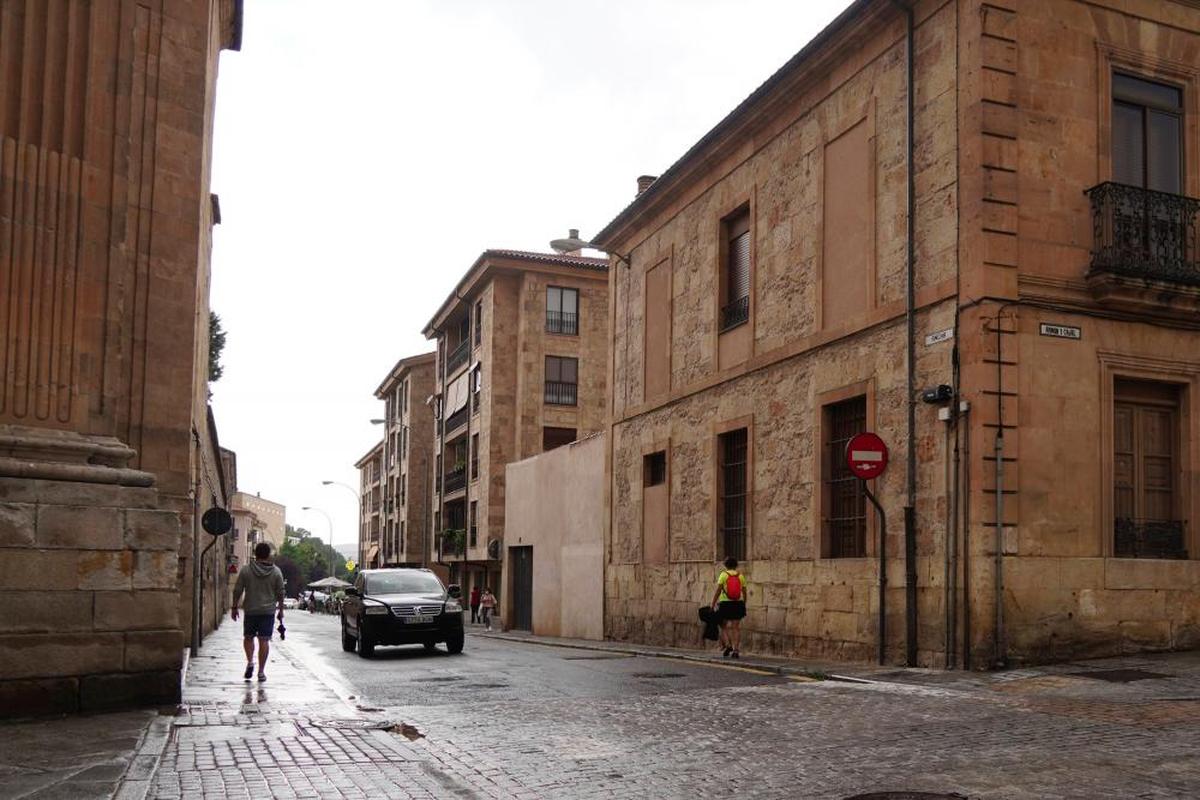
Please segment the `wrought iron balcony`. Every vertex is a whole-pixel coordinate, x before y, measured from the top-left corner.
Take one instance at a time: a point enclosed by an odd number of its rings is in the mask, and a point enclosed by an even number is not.
[[[555,311],[547,311],[546,328],[547,333],[570,335],[578,335],[578,315],[574,313],[570,313]]]
[[[578,387],[576,383],[569,383],[557,381],[545,381],[544,399],[546,404],[577,406],[577,395]]]
[[[445,481],[445,490],[447,494],[457,491],[465,487],[466,483],[466,465],[453,469],[446,474]]]
[[[1184,526],[1182,521],[1151,521],[1126,518],[1116,518],[1115,523],[1115,537],[1114,554],[1118,557],[1135,558],[1186,559],[1188,556],[1184,540]]]
[[[1099,274],[1200,286],[1200,240],[1198,236],[1197,218],[1200,213],[1200,200],[1184,196],[1150,190],[1106,181],[1086,191],[1091,203],[1094,233],[1094,246],[1089,277]]]
[[[721,308],[721,333],[740,325],[748,321],[749,317],[749,297],[745,296],[734,300]]]
[[[466,363],[470,353],[470,340],[463,340],[451,353],[447,358],[446,369],[446,375],[448,376]]]
[[[451,415],[446,421],[445,431],[448,436],[466,423],[470,410],[467,406],[463,407]]]

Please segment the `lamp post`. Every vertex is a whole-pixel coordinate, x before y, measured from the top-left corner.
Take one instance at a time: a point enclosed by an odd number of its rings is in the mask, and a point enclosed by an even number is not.
[[[356,489],[345,483],[337,481],[327,480],[321,480],[323,486],[337,486],[345,489],[349,491],[355,496],[357,505],[356,534],[356,545],[360,564],[364,564],[365,560],[362,545],[362,538],[361,534],[363,511],[362,496]]]
[[[569,253],[585,249],[598,250],[614,257],[624,264],[627,269],[631,267],[631,257],[599,246],[591,242],[582,240],[577,229],[570,229],[568,238],[562,239],[554,239],[549,244],[552,249],[560,253]]]
[[[336,577],[336,573],[334,565],[334,551],[332,543],[332,520],[329,514],[322,509],[305,505],[301,510],[310,511],[315,511],[325,516],[328,524],[328,530],[329,540],[328,544],[329,550],[329,571],[330,577]]]

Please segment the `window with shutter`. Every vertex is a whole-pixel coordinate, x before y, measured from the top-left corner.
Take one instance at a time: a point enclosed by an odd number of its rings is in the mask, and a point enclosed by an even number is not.
[[[751,239],[749,207],[744,207],[723,222],[723,238],[724,261],[722,265],[721,288],[721,332],[738,326],[748,321],[751,277]]]
[[[1183,113],[1182,90],[1176,87],[1120,73],[1113,73],[1112,150],[1113,181],[1127,185],[1175,194],[1182,192],[1183,158]]]
[[[1177,386],[1158,382],[1126,380],[1116,381],[1113,412],[1113,505],[1115,525],[1114,554],[1121,557],[1186,558],[1178,494],[1180,393]]]

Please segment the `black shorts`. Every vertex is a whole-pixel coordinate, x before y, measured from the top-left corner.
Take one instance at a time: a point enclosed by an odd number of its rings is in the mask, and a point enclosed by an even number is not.
[[[744,601],[721,601],[718,607],[719,615],[722,620],[742,620],[746,615],[746,607]]]
[[[243,616],[243,634],[245,639],[256,638],[267,640],[271,640],[274,624],[274,613],[258,614],[247,614]]]

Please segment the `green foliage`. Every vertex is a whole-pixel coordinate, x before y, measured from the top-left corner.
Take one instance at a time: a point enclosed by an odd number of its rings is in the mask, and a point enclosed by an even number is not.
[[[307,530],[286,525],[285,530],[285,542],[279,553],[277,561],[285,559],[296,567],[297,573],[298,588],[328,576],[331,549],[320,537],[314,536]],[[345,580],[351,580],[351,574],[345,569],[345,558],[335,550],[332,554],[336,577]],[[289,581],[288,588],[290,594],[292,587]]]
[[[223,367],[220,362],[221,356],[226,343],[226,333],[223,328],[219,315],[210,311],[209,326],[209,354],[208,377],[209,382],[216,382],[223,376]]]
[[[461,554],[464,550],[466,535],[466,529],[451,529],[447,528],[441,533],[442,549],[443,555],[456,555]]]

